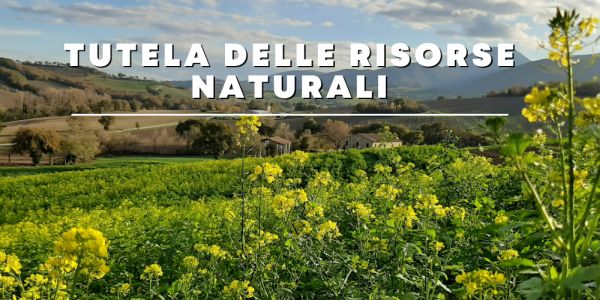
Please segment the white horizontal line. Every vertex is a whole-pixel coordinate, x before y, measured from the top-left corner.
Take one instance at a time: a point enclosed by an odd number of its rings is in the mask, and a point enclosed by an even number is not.
[[[401,113],[382,114],[368,113],[101,113],[77,114],[71,114],[72,117],[101,117],[105,116],[120,117],[233,117],[252,116],[275,117],[507,117],[510,115],[506,113],[417,113],[413,114]]]

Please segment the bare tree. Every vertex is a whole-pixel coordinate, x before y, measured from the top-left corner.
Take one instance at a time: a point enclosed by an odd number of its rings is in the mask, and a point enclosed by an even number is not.
[[[346,122],[333,120],[328,119],[324,125],[323,133],[323,137],[331,143],[334,147],[338,149],[342,147],[345,139],[349,137],[351,133],[349,125]]]

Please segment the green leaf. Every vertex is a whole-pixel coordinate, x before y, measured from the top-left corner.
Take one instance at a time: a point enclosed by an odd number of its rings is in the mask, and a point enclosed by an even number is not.
[[[600,140],[600,125],[591,125],[587,128],[587,132],[593,137]]]
[[[593,265],[595,266],[582,267],[580,266],[573,269],[567,276],[560,284],[567,289],[571,289],[582,290],[586,288],[585,282],[586,283],[600,279],[600,265]]]
[[[524,295],[525,295],[527,300],[536,300],[540,298],[542,296],[543,292],[543,282],[540,278],[536,277],[523,282],[518,286],[517,290]]]
[[[502,146],[500,150],[501,154],[508,157],[513,157],[522,155],[530,144],[532,140],[528,136],[522,133],[514,133],[509,136],[506,141]]]
[[[529,259],[517,258],[518,259],[513,259],[500,262],[500,266],[503,267],[535,267],[535,263]]]

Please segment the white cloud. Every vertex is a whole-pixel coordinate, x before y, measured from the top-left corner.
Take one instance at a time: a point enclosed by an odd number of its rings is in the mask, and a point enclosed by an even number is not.
[[[208,6],[212,7],[216,7],[217,6],[219,1],[217,0],[202,0],[202,4],[203,3]]]
[[[37,30],[25,29],[5,28],[0,28],[0,36],[38,36],[42,34],[43,33]]]
[[[415,30],[427,30],[432,29],[442,35],[459,36],[476,39],[483,38],[495,40],[509,40],[533,42],[542,38],[532,35],[530,26],[523,26],[524,22],[518,20],[528,20],[532,23],[543,25],[554,13],[557,6],[564,8],[577,8],[584,17],[600,10],[600,0],[584,0],[580,1],[564,0],[543,0],[539,1],[521,0],[481,0],[477,1],[465,0],[426,0],[422,1],[404,0],[334,0],[330,1],[304,0],[315,5],[339,6],[359,11],[370,15],[387,17],[391,21],[406,25]]]
[[[325,21],[321,23],[321,26],[324,27],[332,27],[336,25],[333,22],[329,21]]]

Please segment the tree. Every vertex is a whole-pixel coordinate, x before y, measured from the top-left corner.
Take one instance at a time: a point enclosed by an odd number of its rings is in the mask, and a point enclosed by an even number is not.
[[[323,125],[317,122],[312,118],[311,118],[306,121],[303,124],[302,130],[300,130],[301,133],[307,130],[310,130],[311,133],[314,134],[321,132],[323,129]]]
[[[346,122],[333,120],[328,119],[324,125],[323,133],[323,137],[330,142],[334,147],[338,149],[342,147],[345,140],[351,133],[349,125]]]
[[[421,125],[420,129],[423,134],[423,139],[424,143],[432,145],[442,143],[447,140],[448,136],[451,134],[451,130],[446,127],[441,123],[436,122],[434,123],[430,123]]]
[[[113,124],[115,120],[114,117],[110,116],[103,116],[97,121],[103,126],[104,130],[109,130],[111,125]]]
[[[289,124],[287,123],[281,122],[273,134],[274,136],[278,136],[286,139],[292,142],[295,140],[295,135],[294,131],[292,131]]]
[[[222,156],[232,149],[235,144],[235,136],[231,128],[221,123],[202,120],[197,124],[190,128],[189,136],[191,139],[191,147],[194,152],[205,155],[211,155],[217,158]]]
[[[93,134],[83,134],[73,133],[65,136],[61,144],[61,148],[65,156],[65,163],[71,162],[75,164],[81,161],[84,162],[88,162],[94,159],[100,152],[100,143],[97,136]]]
[[[276,123],[274,119],[272,118],[268,118],[261,120],[261,125],[258,132],[260,135],[267,136],[273,136],[275,132],[276,128]]]
[[[68,131],[61,141],[61,150],[65,157],[65,163],[72,163],[76,164],[80,161],[87,162],[93,160],[100,152],[100,142],[98,137],[87,129],[85,121],[79,121],[83,119],[70,118],[67,121],[69,125]]]
[[[32,163],[34,166],[38,166],[44,154],[52,155],[60,150],[60,137],[56,132],[37,128],[20,128],[12,140],[13,145],[11,150],[16,153],[22,154],[26,151],[32,159]]]
[[[424,139],[423,132],[419,130],[413,130],[415,131],[410,131],[405,134],[401,136],[402,141],[407,145],[418,145],[422,143],[423,143]]]
[[[391,128],[387,125],[383,125],[385,126],[378,132],[378,135],[381,141],[384,142],[389,142],[393,141],[398,140],[398,136],[389,129]]]
[[[192,127],[196,126],[201,125],[202,121],[201,120],[193,119],[187,119],[189,120],[181,121],[179,122],[175,129],[177,135],[185,139],[186,143],[186,148],[190,148],[192,141],[192,136],[191,131]]]

